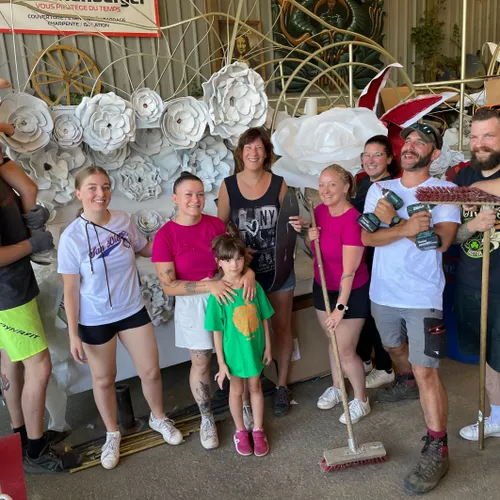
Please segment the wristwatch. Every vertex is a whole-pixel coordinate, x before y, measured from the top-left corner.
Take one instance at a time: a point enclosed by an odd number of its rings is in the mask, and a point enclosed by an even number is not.
[[[346,312],[344,311],[347,311],[349,309],[348,306],[345,305],[340,303],[336,303],[335,308],[337,310]]]
[[[390,224],[389,223],[389,227],[393,227],[401,222],[401,218],[397,215],[393,217]]]

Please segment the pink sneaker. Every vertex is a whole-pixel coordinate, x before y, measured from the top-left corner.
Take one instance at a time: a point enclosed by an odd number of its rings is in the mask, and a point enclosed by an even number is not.
[[[234,435],[233,439],[235,444],[236,450],[239,454],[243,456],[247,456],[252,455],[253,451],[251,443],[249,437],[249,432],[245,430],[238,430]]]
[[[266,456],[269,451],[269,447],[266,436],[263,430],[253,430],[252,434],[254,445],[254,454],[259,457]]]

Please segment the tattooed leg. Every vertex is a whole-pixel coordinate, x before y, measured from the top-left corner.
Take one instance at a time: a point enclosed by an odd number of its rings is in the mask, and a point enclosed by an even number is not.
[[[12,363],[5,351],[1,351],[0,387],[8,409],[12,427],[17,428],[24,426],[24,421],[21,398],[23,387],[24,372],[22,363]]]
[[[190,385],[193,396],[199,408],[202,417],[211,417],[211,408],[210,403],[211,399],[210,390],[210,363],[212,354],[212,350],[190,350],[192,364],[190,374]]]

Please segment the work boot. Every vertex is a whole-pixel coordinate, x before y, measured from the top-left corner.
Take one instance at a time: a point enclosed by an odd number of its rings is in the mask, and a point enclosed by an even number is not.
[[[439,439],[433,439],[431,436],[427,435],[421,439],[426,442],[421,453],[420,459],[413,469],[407,476],[404,481],[404,487],[409,493],[418,494],[423,494],[428,492],[435,488],[448,471],[450,465],[447,446],[447,437]]]
[[[408,384],[408,377],[400,374],[396,374],[395,380],[390,386],[378,389],[376,392],[376,399],[380,402],[394,402],[409,399],[419,399],[419,391],[416,383]]]

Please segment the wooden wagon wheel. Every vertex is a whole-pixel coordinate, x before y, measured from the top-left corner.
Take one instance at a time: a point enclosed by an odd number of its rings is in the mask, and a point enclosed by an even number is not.
[[[31,80],[34,88],[39,97],[49,105],[72,104],[72,94],[89,95],[94,87],[94,94],[99,93],[101,88],[101,80],[97,79],[100,73],[94,61],[86,54],[75,47],[64,45],[56,45],[41,51],[36,55],[32,65],[33,69]]]

